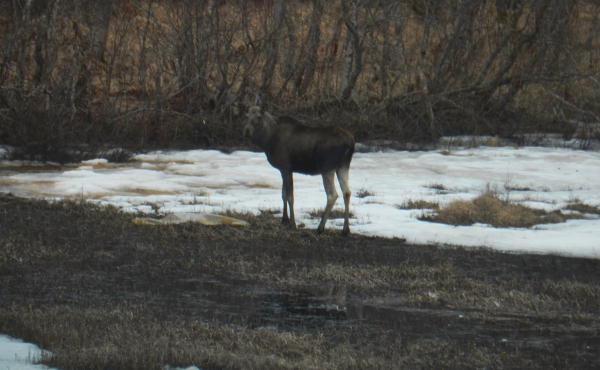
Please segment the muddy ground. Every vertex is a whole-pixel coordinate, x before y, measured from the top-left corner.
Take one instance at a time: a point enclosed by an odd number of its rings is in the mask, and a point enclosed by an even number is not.
[[[375,368],[496,368],[583,369],[600,368],[600,261],[547,255],[508,254],[482,248],[474,249],[411,245],[402,240],[351,235],[344,239],[331,230],[317,237],[312,230],[289,231],[274,215],[230,214],[251,223],[251,227],[211,226],[198,225],[144,226],[132,223],[135,216],[79,202],[47,202],[0,195],[0,332],[31,341],[55,353],[43,362],[64,369],[138,369],[196,365],[202,369]]]

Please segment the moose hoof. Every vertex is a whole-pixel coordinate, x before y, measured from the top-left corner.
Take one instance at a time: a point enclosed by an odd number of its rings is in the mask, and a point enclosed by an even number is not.
[[[349,229],[347,230],[343,230],[341,234],[341,236],[345,237],[349,235],[350,231]]]

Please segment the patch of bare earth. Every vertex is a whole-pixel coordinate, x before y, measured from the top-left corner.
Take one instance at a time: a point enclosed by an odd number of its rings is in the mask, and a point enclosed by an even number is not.
[[[142,226],[133,224],[134,215],[73,201],[52,203],[0,195],[0,332],[31,341],[55,353],[43,363],[63,369],[162,369],[165,364],[176,366],[195,365],[203,369],[269,369],[516,368],[596,368],[600,366],[600,261],[553,256],[505,254],[484,249],[446,248],[409,245],[402,240],[358,236],[340,237],[337,230],[317,237],[312,230],[291,231],[267,211],[261,215],[229,214],[253,224],[248,228],[187,224],[164,226]]]

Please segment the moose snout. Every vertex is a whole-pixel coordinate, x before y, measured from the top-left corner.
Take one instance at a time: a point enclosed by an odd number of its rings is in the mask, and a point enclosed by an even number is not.
[[[247,124],[244,128],[243,132],[243,136],[244,138],[248,137],[252,137],[254,134],[254,129],[251,124]]]

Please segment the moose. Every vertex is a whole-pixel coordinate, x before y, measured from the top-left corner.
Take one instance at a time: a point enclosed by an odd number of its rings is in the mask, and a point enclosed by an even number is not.
[[[345,205],[344,222],[342,236],[348,235],[350,231],[349,224],[349,209],[351,193],[349,185],[349,169],[355,146],[354,137],[347,131],[338,127],[320,128],[310,127],[289,116],[281,116],[277,118],[257,106],[250,108],[247,116],[249,121],[244,128],[243,136],[250,138],[252,142],[264,151],[270,164],[281,172],[283,183],[282,189],[283,209],[283,216],[282,223],[289,224],[292,228],[296,228],[294,213],[293,172],[310,175],[322,175],[324,187],[327,195],[327,204],[322,218],[317,230],[318,235],[323,232],[333,206],[338,197],[335,187],[335,177],[336,173],[342,191]]]

